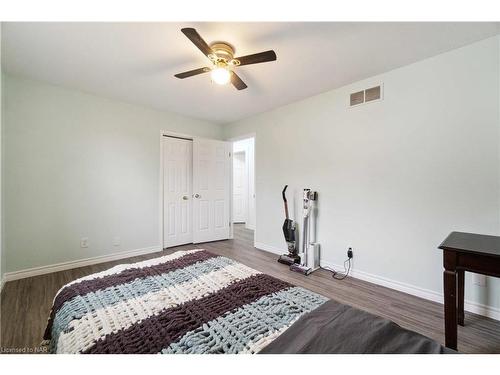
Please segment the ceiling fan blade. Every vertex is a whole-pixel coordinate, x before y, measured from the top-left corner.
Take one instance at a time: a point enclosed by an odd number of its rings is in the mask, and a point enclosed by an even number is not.
[[[272,50],[268,50],[268,51],[240,57],[236,57],[235,59],[240,61],[240,65],[247,65],[261,63],[265,62],[274,61],[277,59],[276,53]]]
[[[213,53],[212,49],[209,46],[194,28],[183,28],[181,30],[188,39],[201,51],[208,57],[208,55]]]
[[[247,86],[236,73],[232,72],[231,77],[231,82],[236,89],[241,90],[248,88],[247,87]]]
[[[176,74],[175,73],[175,77],[182,79],[190,77],[196,75],[208,72],[210,71],[210,68],[206,67],[202,67],[204,68],[200,68],[184,72]]]

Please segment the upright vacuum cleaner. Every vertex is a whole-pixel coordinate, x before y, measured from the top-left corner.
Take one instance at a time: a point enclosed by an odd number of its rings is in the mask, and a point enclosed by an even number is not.
[[[319,244],[315,242],[315,238],[311,238],[311,232],[315,236],[316,229],[315,226],[315,205],[316,204],[318,193],[309,189],[304,189],[303,194],[303,216],[302,239],[302,251],[299,255],[301,260],[300,263],[291,265],[290,270],[307,275],[308,275],[316,270],[320,267],[320,252]]]
[[[282,192],[282,198],[284,202],[285,216],[285,220],[283,224],[283,232],[288,249],[288,254],[284,254],[279,257],[278,262],[288,265],[292,265],[300,262],[300,258],[298,255],[298,250],[296,244],[296,225],[294,221],[289,218],[289,214],[287,201],[286,196],[286,192],[288,185],[285,186]]]

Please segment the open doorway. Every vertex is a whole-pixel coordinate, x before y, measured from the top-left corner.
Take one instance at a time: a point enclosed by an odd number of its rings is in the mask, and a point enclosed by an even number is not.
[[[234,239],[251,239],[253,247],[254,232],[256,224],[255,205],[255,139],[253,136],[238,139],[233,141],[233,177],[232,214],[234,229]]]

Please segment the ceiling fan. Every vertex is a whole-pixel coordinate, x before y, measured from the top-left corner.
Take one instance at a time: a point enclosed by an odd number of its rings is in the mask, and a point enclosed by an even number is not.
[[[248,87],[234,71],[235,67],[272,61],[277,59],[275,52],[271,50],[259,53],[238,57],[234,57],[234,48],[226,42],[218,42],[208,45],[194,28],[182,28],[182,33],[209,59],[212,64],[208,67],[204,67],[176,74],[175,77],[182,79],[204,73],[211,72],[211,77],[214,82],[222,85],[231,82],[236,89],[242,90]]]

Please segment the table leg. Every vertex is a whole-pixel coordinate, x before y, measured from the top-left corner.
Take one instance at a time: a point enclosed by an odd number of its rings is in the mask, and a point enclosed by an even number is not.
[[[463,270],[459,270],[457,271],[458,281],[457,304],[458,305],[457,310],[458,308],[458,324],[462,326],[464,326],[464,275],[465,271]]]
[[[457,350],[457,278],[456,271],[448,270],[444,270],[444,301],[445,323],[445,343],[446,347]]]

